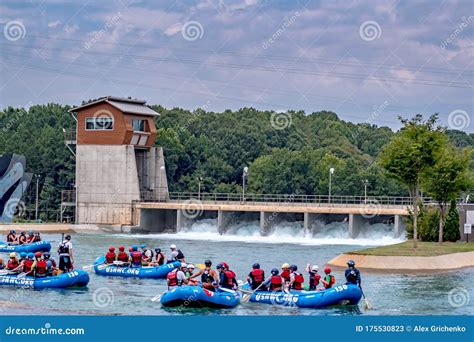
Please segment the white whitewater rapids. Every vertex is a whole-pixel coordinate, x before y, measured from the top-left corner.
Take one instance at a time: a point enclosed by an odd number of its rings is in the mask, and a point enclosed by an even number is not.
[[[349,237],[348,222],[334,222],[323,225],[321,231],[311,236],[305,236],[303,226],[303,222],[283,222],[276,224],[268,236],[260,236],[259,221],[243,221],[233,225],[228,228],[225,234],[221,235],[218,232],[217,219],[205,219],[194,222],[190,227],[187,227],[176,233],[151,234],[143,235],[145,237],[154,237],[175,239],[192,240],[221,241],[235,241],[249,243],[263,243],[278,244],[285,243],[305,245],[352,245],[375,246],[394,244],[405,240],[402,238],[393,238],[393,225],[389,225],[380,223],[371,225],[367,224],[362,227],[357,238],[353,239]]]

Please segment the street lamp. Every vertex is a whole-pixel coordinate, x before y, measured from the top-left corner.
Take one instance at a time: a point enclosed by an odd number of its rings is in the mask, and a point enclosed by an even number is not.
[[[242,181],[242,200],[245,201],[245,192],[246,178],[248,175],[248,168],[247,166],[243,168]]]
[[[198,200],[200,200],[201,188],[201,183],[203,179],[202,177],[199,177],[197,178],[198,182]]]
[[[364,192],[365,204],[367,201],[367,187],[369,183],[367,179],[365,179],[364,182]]]
[[[331,195],[332,179],[332,173],[333,175],[335,170],[334,168],[330,168],[329,171],[329,195],[328,202],[331,203]]]
[[[162,174],[165,169],[165,167],[163,166],[160,167],[159,178],[159,187],[158,200],[161,201],[162,185]]]

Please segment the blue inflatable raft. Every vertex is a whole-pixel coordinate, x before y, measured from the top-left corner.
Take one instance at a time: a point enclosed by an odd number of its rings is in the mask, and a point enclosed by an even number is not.
[[[329,289],[321,291],[290,291],[290,293],[286,293],[281,291],[276,292],[264,291],[257,291],[251,295],[250,300],[251,302],[280,305],[285,306],[295,306],[303,308],[321,308],[334,305],[342,305],[340,304],[354,305],[358,304],[362,296],[361,289],[356,285],[339,285]],[[251,287],[247,284],[241,287],[245,290],[251,291]]]
[[[34,243],[19,245],[0,244],[0,252],[8,252],[8,253],[12,252],[21,253],[21,252],[32,253],[39,251],[44,252],[49,252],[51,249],[51,245],[49,241],[39,241]]]
[[[235,291],[218,289],[214,292],[204,289],[200,286],[181,286],[166,292],[161,296],[160,301],[163,306],[168,307],[182,306],[192,308],[200,308],[204,307],[211,308],[232,308],[236,306],[240,303],[240,295]]]
[[[82,287],[87,286],[89,279],[88,273],[82,270],[77,270],[61,274],[56,276],[52,276],[41,278],[37,278],[29,276],[18,279],[16,275],[0,275],[0,286],[7,286],[28,287],[36,289],[55,288]]]
[[[145,278],[152,278],[157,279],[162,278],[166,278],[167,274],[180,265],[181,263],[178,261],[160,266],[144,267],[135,268],[129,267],[111,265],[107,266],[104,265],[105,261],[105,257],[101,256],[96,259],[94,265],[94,270],[96,274],[110,276],[132,277]]]

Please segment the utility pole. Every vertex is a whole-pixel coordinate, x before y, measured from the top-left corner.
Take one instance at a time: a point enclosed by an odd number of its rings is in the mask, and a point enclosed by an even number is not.
[[[368,181],[366,178],[364,181],[364,200],[366,204],[367,202],[367,191]]]
[[[242,181],[242,201],[245,202],[245,194],[246,178],[248,174],[248,168],[247,166],[243,168]]]
[[[329,195],[328,202],[331,203],[331,198],[332,178],[332,174],[333,174],[335,170],[334,168],[330,168],[329,171]]]
[[[199,177],[197,178],[198,182],[198,200],[200,200],[201,190],[201,183],[203,179],[202,177]]]
[[[40,176],[38,173],[36,176],[36,197],[35,214],[35,221],[39,220],[38,219],[39,207],[39,180]]]

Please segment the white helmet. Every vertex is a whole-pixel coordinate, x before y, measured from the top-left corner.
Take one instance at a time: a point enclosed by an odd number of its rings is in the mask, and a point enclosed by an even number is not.
[[[318,268],[319,269],[317,265],[313,265],[315,266],[312,266],[311,271],[314,272],[318,272]]]
[[[189,269],[195,269],[195,266],[192,264],[188,264],[187,267]]]
[[[187,268],[187,264],[185,263],[180,263],[182,264],[178,267],[183,268]]]
[[[175,244],[171,244],[170,247],[170,249],[176,249],[177,248]]]

